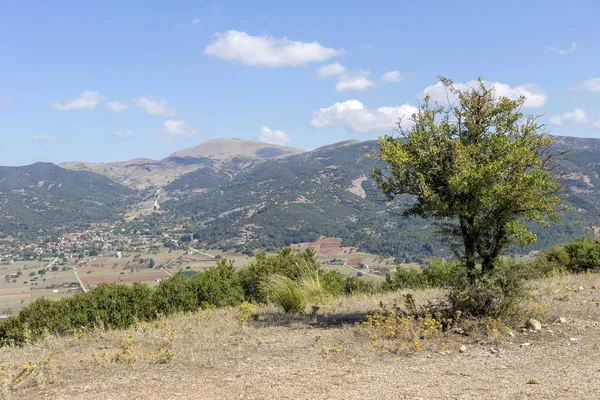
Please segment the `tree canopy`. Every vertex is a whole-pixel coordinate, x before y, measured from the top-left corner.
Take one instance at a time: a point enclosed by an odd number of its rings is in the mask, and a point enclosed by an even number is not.
[[[451,79],[439,78],[445,87],[448,101],[441,104],[426,97],[416,113],[411,116],[412,128],[404,129],[398,124],[399,135],[379,138],[379,158],[388,164],[385,168],[375,168],[372,174],[382,192],[391,200],[398,194],[410,194],[415,196],[415,203],[403,213],[407,216],[418,216],[437,219],[442,232],[449,238],[454,250],[464,261],[471,278],[477,264],[481,262],[483,274],[493,271],[495,261],[504,249],[511,244],[526,245],[536,241],[536,235],[527,229],[525,221],[534,221],[545,224],[559,222],[562,195],[555,162],[561,153],[550,149],[553,140],[534,116],[524,116],[521,110],[526,98],[511,99],[496,96],[495,91],[480,78],[477,85],[464,90],[457,89]]]

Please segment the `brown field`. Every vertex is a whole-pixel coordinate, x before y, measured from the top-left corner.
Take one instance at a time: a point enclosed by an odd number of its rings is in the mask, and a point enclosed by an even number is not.
[[[352,266],[356,266],[364,262],[364,258],[360,257],[355,257],[357,258],[351,258],[346,261],[347,265]]]
[[[166,272],[158,270],[159,271],[153,271],[149,273],[137,274],[128,274],[112,276],[80,276],[81,279],[84,285],[89,286],[93,285],[95,286],[102,283],[110,283],[117,282],[122,283],[145,282],[153,282],[159,279],[169,278],[169,276]]]
[[[355,322],[378,307],[380,302],[391,304],[402,299],[403,293],[412,293],[418,305],[439,299],[443,293],[437,290],[413,291],[337,299],[320,308],[316,324],[310,317],[285,315],[273,306],[261,307],[258,320],[250,320],[246,326],[240,326],[238,309],[228,308],[175,316],[121,331],[99,330],[82,335],[61,338],[51,337],[40,343],[0,350],[0,360],[8,382],[23,370],[24,363],[35,363],[39,367],[13,391],[6,393],[7,398],[22,399],[267,399],[595,399],[600,398],[599,362],[600,340],[600,288],[600,275],[568,276],[534,282],[533,300],[526,307],[537,312],[543,328],[538,334],[515,327],[513,336],[462,335],[451,332],[445,333],[442,342],[434,342],[418,352],[383,353],[371,338],[357,329]],[[555,323],[558,316],[564,316],[567,322]],[[50,363],[44,364],[39,361],[50,355]],[[458,351],[464,344],[466,351]]]
[[[8,300],[17,299],[30,298],[31,296],[31,294],[27,293],[16,293],[14,294],[0,294],[0,300]]]

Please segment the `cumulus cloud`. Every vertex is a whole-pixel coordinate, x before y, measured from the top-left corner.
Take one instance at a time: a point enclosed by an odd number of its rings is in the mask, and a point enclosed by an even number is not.
[[[600,118],[597,119],[597,120],[593,122],[591,126],[593,130],[600,130]]]
[[[576,108],[573,112],[566,112],[562,114],[553,115],[550,119],[550,123],[554,125],[561,125],[569,123],[580,124],[585,124],[588,120],[585,112],[581,109]]]
[[[395,71],[389,71],[383,74],[381,78],[381,82],[384,83],[392,83],[399,82],[405,79],[405,78],[399,71],[393,70]]]
[[[600,78],[593,78],[587,80],[583,82],[582,87],[582,89],[587,91],[594,92],[600,92]]]
[[[192,138],[197,136],[197,131],[193,125],[189,124],[184,121],[180,120],[168,120],[164,122],[163,127],[158,133],[157,136],[163,139],[181,139]]]
[[[342,92],[348,90],[358,90],[363,91],[374,85],[374,82],[368,79],[370,73],[367,71],[359,71],[351,74],[346,68],[338,63],[333,63],[320,67],[317,71],[317,76],[325,78],[330,77],[334,77],[338,80],[335,87],[337,92]]]
[[[345,67],[338,63],[334,63],[326,65],[325,65],[321,67],[317,70],[317,76],[322,77],[327,77],[345,74],[347,70],[346,69]]]
[[[397,123],[401,120],[401,126],[408,129],[412,124],[410,117],[419,110],[410,104],[406,104],[399,106],[394,106],[380,107],[376,109],[368,109],[358,100],[353,99],[343,102],[337,102],[331,106],[320,109],[313,114],[313,118],[311,122],[311,126],[319,128],[333,126],[342,126],[351,131],[361,133],[389,132],[397,127]]]
[[[567,49],[562,49],[551,46],[546,46],[545,49],[546,52],[554,52],[561,56],[562,56],[575,51],[578,47],[576,43],[574,41],[571,46]]]
[[[259,36],[253,36],[246,33],[234,30],[229,30],[225,32],[215,33],[212,40],[204,49],[205,54],[226,60],[256,67],[269,67],[273,68],[280,67],[296,66],[318,61],[323,61],[342,54],[344,50],[324,47],[318,42],[310,43],[290,40],[286,37],[276,38],[267,35]]]
[[[109,101],[105,103],[105,106],[111,111],[116,113],[120,113],[126,111],[129,107],[128,105],[122,102],[118,101]]]
[[[526,97],[523,108],[537,108],[541,107],[545,104],[547,97],[543,89],[536,85],[532,84],[525,84],[514,87],[514,88],[504,83],[484,81],[485,87],[493,87],[496,92],[496,96],[509,98],[514,100],[522,96]],[[436,101],[442,104],[447,102],[449,96],[451,101],[454,100],[450,94],[446,90],[442,83],[439,82],[434,85],[429,86],[423,90],[423,96],[429,95],[432,101]],[[459,90],[466,90],[471,87],[475,87],[479,84],[475,79],[466,83],[455,83],[455,88]]]
[[[133,132],[130,130],[126,130],[122,131],[118,131],[112,134],[116,137],[119,138],[125,138],[129,137],[133,135]]]
[[[261,142],[279,145],[286,145],[290,141],[290,137],[284,132],[280,130],[270,128],[266,126],[262,126],[260,130],[259,141]]]
[[[56,135],[52,134],[44,134],[42,135],[37,135],[32,137],[33,140],[36,141],[53,141],[56,139]]]
[[[58,110],[62,111],[83,110],[90,110],[95,109],[98,104],[106,98],[97,91],[86,91],[77,98],[68,100],[61,103],[57,102],[52,103],[52,107]]]
[[[349,90],[356,90],[363,91],[374,85],[374,82],[367,78],[369,74],[368,72],[362,72],[352,75],[342,75],[337,83],[335,87],[337,92],[341,92]]]
[[[142,109],[151,115],[167,117],[172,117],[178,115],[177,111],[172,107],[168,106],[167,102],[165,100],[161,100],[157,101],[152,97],[147,97],[143,96],[136,99],[134,101],[135,106]]]

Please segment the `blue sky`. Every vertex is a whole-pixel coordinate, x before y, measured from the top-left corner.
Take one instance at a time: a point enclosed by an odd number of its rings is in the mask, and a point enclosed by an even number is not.
[[[468,82],[479,76],[496,85],[499,93],[509,96],[528,95],[527,113],[539,115],[552,134],[600,138],[600,3],[595,1],[506,1],[498,2],[464,1],[401,2],[397,1],[311,1],[295,2],[269,1],[66,1],[0,0],[0,165],[20,165],[40,161],[75,161],[106,162],[140,157],[161,158],[177,150],[219,137],[236,137],[280,143],[308,149],[351,138],[370,139],[392,132],[397,116],[411,112],[426,92],[439,97],[435,76],[444,75],[458,82]]]

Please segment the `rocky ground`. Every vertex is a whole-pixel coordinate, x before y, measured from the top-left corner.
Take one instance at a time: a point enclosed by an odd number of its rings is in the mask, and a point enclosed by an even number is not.
[[[523,321],[522,326],[515,325],[510,333],[490,336],[471,335],[449,332],[420,351],[387,352],[376,346],[374,339],[356,327],[355,323],[367,312],[376,310],[381,302],[389,304],[402,297],[402,293],[344,299],[332,303],[322,308],[317,322],[310,318],[285,316],[272,307],[261,308],[258,319],[242,326],[238,309],[219,310],[169,318],[123,331],[98,331],[67,338],[53,338],[19,349],[1,349],[2,385],[10,385],[12,389],[3,393],[6,398],[27,399],[363,399],[600,399],[600,274],[545,279],[535,283],[534,297],[527,306],[537,321]],[[418,304],[438,298],[442,292],[430,290],[412,292]]]

